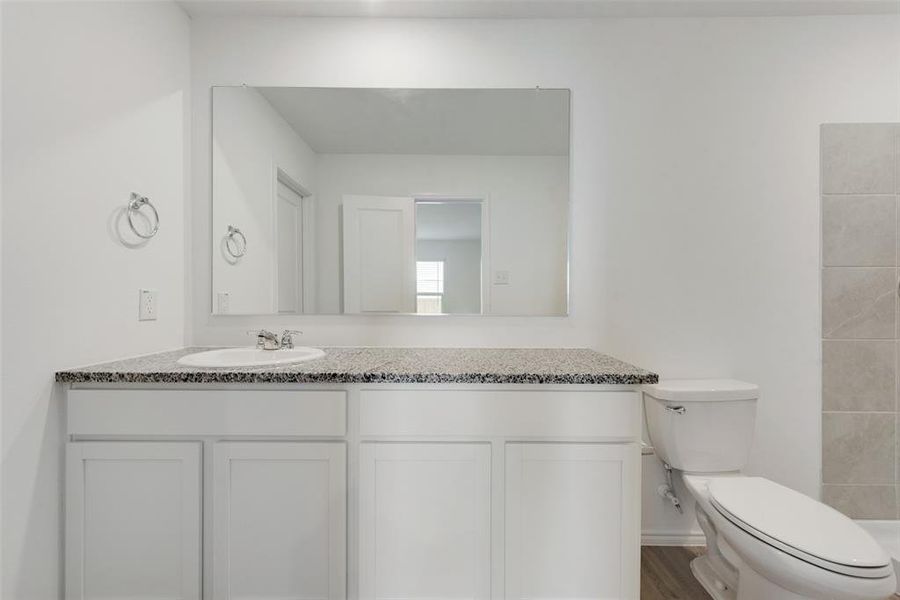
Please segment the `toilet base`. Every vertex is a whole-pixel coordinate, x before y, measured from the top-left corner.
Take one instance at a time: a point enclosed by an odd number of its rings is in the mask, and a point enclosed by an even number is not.
[[[725,583],[716,573],[707,555],[702,555],[692,560],[690,564],[691,571],[696,579],[714,600],[736,600],[737,596],[736,591]]]
[[[808,596],[797,594],[777,585],[763,577],[755,571],[746,567],[740,570],[739,581],[739,588],[736,600],[817,600],[812,596]]]
[[[690,567],[693,575],[711,597],[715,600],[816,600],[811,597],[799,595],[780,587],[764,578],[754,571],[745,566],[740,570],[739,584],[737,589],[725,583],[715,570],[707,555],[703,555],[691,560]]]
[[[713,477],[706,475],[683,475],[684,484],[697,502],[697,518],[707,540],[707,554],[691,563],[691,568],[695,577],[715,600],[885,600],[897,588],[893,570],[887,566],[885,576],[861,578],[839,574],[816,566],[787,554],[740,529],[720,513],[710,502],[708,487]]]

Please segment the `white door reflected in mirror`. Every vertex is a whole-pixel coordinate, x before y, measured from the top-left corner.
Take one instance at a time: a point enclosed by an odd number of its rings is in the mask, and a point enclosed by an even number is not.
[[[569,90],[554,89],[399,89],[237,87],[213,87],[212,167],[214,252],[212,305],[214,314],[389,314],[560,316],[568,311]],[[246,237],[246,252],[234,257],[222,243],[231,225]]]
[[[415,313],[414,295],[415,291],[415,199],[405,197],[346,196],[343,199],[344,312],[351,314],[376,313]]]

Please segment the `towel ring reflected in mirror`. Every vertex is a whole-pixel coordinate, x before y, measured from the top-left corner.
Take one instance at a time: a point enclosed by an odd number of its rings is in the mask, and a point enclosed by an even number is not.
[[[246,237],[239,228],[229,225],[227,234],[225,240],[225,247],[227,251],[233,258],[237,259],[242,257],[245,255],[247,248],[247,241]]]
[[[159,215],[157,210],[148,197],[132,192],[126,209],[128,224],[134,234],[143,239],[149,239],[155,236],[158,231],[160,223]],[[135,214],[142,214],[142,218],[146,219],[150,226],[149,232],[142,232],[135,226],[134,219]],[[152,220],[141,213],[142,206],[148,206],[152,214]]]

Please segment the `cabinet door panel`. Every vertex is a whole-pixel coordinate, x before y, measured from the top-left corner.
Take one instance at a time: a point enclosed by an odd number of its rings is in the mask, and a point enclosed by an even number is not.
[[[200,445],[195,443],[80,442],[67,444],[66,561],[66,597],[71,600],[104,599],[197,599],[200,595],[201,486]]]
[[[214,463],[214,598],[219,599],[340,599],[345,597],[346,483],[345,447],[343,443],[265,443],[236,442],[216,444]]]
[[[360,468],[360,597],[365,600],[406,598],[475,599],[490,597],[491,512],[490,445],[486,444],[371,444],[362,444]]]
[[[640,491],[639,486],[639,450],[636,445],[510,443],[506,447],[506,598],[511,599],[606,599],[637,598],[638,588]]]

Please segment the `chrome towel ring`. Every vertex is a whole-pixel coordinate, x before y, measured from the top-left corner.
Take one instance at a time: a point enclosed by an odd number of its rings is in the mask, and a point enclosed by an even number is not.
[[[229,225],[227,234],[225,240],[225,248],[232,257],[236,259],[245,255],[247,248],[247,240],[245,236],[239,228]]]
[[[148,198],[132,192],[126,210],[128,223],[134,234],[143,239],[149,239],[155,236],[159,228],[160,221],[158,211]],[[143,233],[135,226],[134,219],[134,215],[140,212],[144,205],[148,206],[152,213],[152,220],[148,220],[152,224],[149,232]]]

